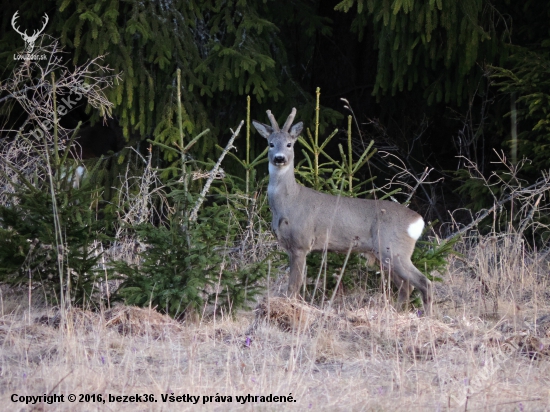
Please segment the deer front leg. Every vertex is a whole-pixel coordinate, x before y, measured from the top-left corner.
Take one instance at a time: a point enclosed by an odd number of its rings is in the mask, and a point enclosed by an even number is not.
[[[299,250],[297,251],[292,251],[288,252],[290,260],[290,272],[288,289],[287,293],[288,297],[293,298],[297,297],[299,294],[304,281],[305,266],[307,253],[303,251]]]

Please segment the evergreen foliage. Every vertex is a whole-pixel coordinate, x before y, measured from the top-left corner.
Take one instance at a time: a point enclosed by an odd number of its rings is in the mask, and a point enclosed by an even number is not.
[[[530,50],[526,48],[518,47],[512,48],[513,52],[506,67],[492,67],[490,75],[501,92],[511,95],[515,99],[517,119],[520,128],[517,138],[517,149],[520,156],[524,156],[533,161],[525,165],[525,172],[537,172],[542,169],[550,169],[550,38],[541,42],[540,48]],[[514,143],[509,140],[506,146],[511,147]]]
[[[6,4],[1,22],[0,54],[4,63],[13,64],[13,51],[22,47],[21,37],[11,28],[10,17],[20,8],[22,26],[31,27],[46,11],[51,17],[46,32],[60,35],[76,63],[106,53],[106,63],[124,78],[109,93],[110,100],[115,102],[114,114],[123,124],[127,137],[134,130],[166,146],[157,146],[165,160],[174,161],[174,154],[163,148],[180,142],[179,123],[188,138],[209,127],[212,133],[193,148],[192,155],[202,161],[213,155],[220,136],[243,111],[240,97],[250,93],[256,102],[255,113],[263,113],[265,102],[275,112],[288,111],[288,107],[297,106],[305,118],[314,115],[313,86],[332,82],[343,73],[335,71],[340,62],[366,73],[361,79],[361,88],[369,92],[373,81],[375,96],[395,95],[401,90],[413,90],[412,94],[402,94],[403,99],[384,99],[380,112],[401,115],[404,109],[413,117],[425,116],[427,103],[445,102],[453,112],[461,102],[467,101],[475,112],[480,99],[474,101],[475,90],[485,92],[483,70],[486,64],[511,69],[506,63],[510,50],[505,45],[510,41],[533,52],[531,46],[547,36],[548,5],[534,0],[519,3],[506,0],[449,0],[342,0],[334,11],[321,1],[266,2],[209,0],[203,2],[182,0],[153,2],[128,1],[58,0],[52,3],[24,1],[20,4]],[[371,43],[378,51],[378,57],[354,66],[365,47],[343,49],[342,40],[334,39],[337,65],[324,71],[314,66],[323,40],[333,42],[332,36],[342,34],[348,28],[335,30],[333,17],[342,12],[355,13],[352,28],[364,42]],[[449,131],[447,135],[438,137],[443,143],[436,149],[444,156],[454,157],[456,153],[450,148],[457,125],[448,119],[434,119],[440,129]],[[492,134],[491,146],[498,145],[507,126],[498,109],[489,114],[495,123],[484,135]],[[321,109],[320,130],[337,120],[338,113]],[[525,153],[540,151],[540,145],[524,135]],[[178,121],[177,92],[182,94],[182,122]],[[174,74],[178,68],[182,74],[181,88],[175,84]],[[378,116],[378,108],[368,107],[364,116]],[[487,150],[485,139],[481,137],[478,150]],[[256,157],[258,153],[253,142],[251,149]],[[337,96],[348,94],[343,89]],[[314,74],[324,72],[324,78]]]
[[[281,108],[291,104],[290,98],[298,96],[309,98],[299,86],[283,80],[291,78],[285,48],[279,37],[279,30],[273,21],[287,14],[277,5],[243,0],[209,1],[183,0],[154,2],[132,1],[58,0],[57,5],[60,12],[51,23],[51,30],[60,35],[63,43],[73,51],[73,62],[77,64],[93,56],[105,55],[105,63],[124,78],[108,94],[108,99],[116,104],[114,112],[124,129],[125,137],[133,131],[153,137],[155,141],[168,145],[179,142],[177,97],[178,91],[173,79],[177,68],[181,70],[182,124],[185,135],[195,135],[199,130],[211,129],[214,133],[201,141],[201,146],[194,149],[200,159],[213,154],[216,134],[232,125],[236,112],[244,113],[237,97],[251,94],[258,103],[279,100],[286,93],[287,102],[280,102]],[[31,12],[22,10],[24,17],[40,13],[44,5],[40,5]],[[15,34],[6,29],[7,34],[17,42]],[[173,160],[170,153],[164,153],[168,161]]]
[[[424,91],[424,97],[428,104],[444,101],[461,103],[465,98],[473,95],[483,75],[483,71],[476,66],[480,63],[502,61],[506,58],[506,50],[500,47],[509,34],[505,27],[500,33],[496,26],[502,22],[499,16],[486,0],[429,0],[343,0],[336,6],[335,10],[347,12],[356,4],[356,15],[352,27],[362,39],[367,29],[373,30],[375,38],[375,46],[378,50],[377,74],[373,93],[379,96],[388,93],[395,95],[398,91],[409,90],[418,87]]]
[[[460,256],[460,254],[453,250],[454,246],[461,237],[457,236],[449,240],[443,240],[439,241],[436,239],[429,241],[418,240],[411,259],[419,270],[424,273],[429,280],[442,282],[442,278],[431,275],[435,271],[442,273],[445,271],[448,265],[448,258],[452,255]],[[424,235],[438,222],[432,222],[428,227],[424,229]]]
[[[244,249],[247,245],[241,237],[242,232],[248,233],[253,223],[247,207],[243,208],[238,205],[238,197],[243,197],[235,186],[233,176],[224,174],[224,185],[211,185],[209,191],[220,194],[211,195],[211,201],[205,207],[203,194],[197,185],[190,185],[190,175],[199,173],[193,168],[202,163],[188,158],[188,151],[192,145],[207,135],[205,130],[184,146],[183,137],[180,129],[180,143],[176,145],[177,149],[166,145],[165,150],[176,154],[181,161],[176,177],[172,178],[162,187],[167,205],[167,215],[157,226],[150,223],[125,228],[136,235],[142,245],[146,245],[139,264],[115,263],[115,270],[122,275],[123,282],[115,294],[127,304],[142,306],[154,306],[177,319],[188,314],[209,313],[223,311],[227,313],[244,306],[262,289],[259,283],[266,275],[264,259],[243,259],[243,252],[237,261],[228,250],[238,245],[237,249]],[[205,175],[209,177],[208,186],[214,182],[213,176],[218,170],[212,169],[214,161],[202,164],[212,170]],[[243,163],[253,174],[257,158],[252,164]],[[178,167],[175,161],[168,169],[174,171]],[[193,216],[201,205],[197,220]],[[163,175],[166,171],[159,170]]]
[[[102,280],[107,280],[109,274],[99,266],[104,242],[108,242],[113,217],[106,211],[99,211],[98,204],[101,192],[90,179],[81,180],[80,164],[70,157],[78,130],[70,130],[61,126],[59,120],[85,95],[99,112],[108,113],[111,106],[102,92],[114,80],[98,58],[72,70],[65,65],[56,40],[46,36],[34,51],[51,56],[48,60],[24,61],[17,65],[8,79],[1,84],[2,92],[8,95],[7,112],[17,105],[24,110],[23,124],[15,136],[1,141],[0,176],[0,180],[7,193],[2,193],[4,201],[0,206],[0,281],[16,285],[27,284],[30,292],[36,288],[51,302],[65,307],[71,305],[86,306],[100,304],[103,297],[98,288]],[[97,170],[91,169],[93,175]]]
[[[1,22],[0,56],[7,66],[14,63],[13,50],[22,48],[22,38],[11,29],[10,17],[20,7],[22,20],[37,21],[46,10],[51,18],[47,32],[60,35],[76,64],[105,53],[105,63],[124,77],[107,92],[127,136],[136,131],[155,144],[154,163],[163,167],[165,180],[180,174],[185,186],[172,179],[167,187],[170,210],[179,213],[168,221],[137,227],[136,234],[150,246],[151,257],[144,256],[145,270],[129,266],[120,270],[128,274],[124,299],[147,305],[153,301],[173,316],[211,302],[213,289],[230,306],[244,302],[237,286],[252,280],[250,269],[232,271],[222,289],[215,289],[227,255],[220,252],[227,244],[237,244],[250,223],[253,206],[261,217],[269,219],[264,199],[251,188],[262,177],[256,168],[266,160],[247,134],[245,160],[236,155],[222,185],[215,185],[201,212],[201,225],[182,224],[203,180],[189,181],[190,176],[199,166],[208,168],[225,131],[243,112],[244,94],[252,94],[257,119],[268,105],[276,113],[288,112],[288,107],[298,106],[303,119],[316,119],[301,139],[303,159],[297,163],[297,177],[310,188],[354,196],[369,195],[371,181],[361,170],[375,151],[371,145],[361,156],[352,156],[350,132],[347,143],[338,144],[326,126],[341,117],[336,111],[320,107],[311,96],[312,64],[322,38],[333,36],[332,19],[316,14],[324,2],[299,0],[292,2],[233,0],[118,1],[58,0],[54,2],[7,4]],[[404,122],[438,124],[437,151],[412,128],[403,130],[398,146],[409,146],[411,160],[425,165],[430,156],[447,168],[447,160],[458,153],[453,144],[463,128],[477,129],[470,145],[485,152],[478,157],[489,165],[489,152],[510,135],[506,114],[511,99],[516,101],[519,127],[519,153],[533,158],[531,172],[550,166],[547,155],[550,133],[549,102],[548,4],[531,0],[520,3],[504,0],[342,0],[336,7],[337,13],[354,11],[353,30],[377,49],[379,58],[358,67],[377,66],[376,77],[365,76],[363,89],[374,92],[384,107],[365,110],[364,117],[392,112],[401,117],[387,133],[393,140]],[[2,276],[14,283],[23,283],[25,274],[39,277],[54,295],[63,289],[47,276],[43,268],[59,261],[51,253],[48,216],[46,210],[58,203],[71,228],[62,229],[76,241],[66,250],[94,250],[84,247],[86,235],[99,240],[89,206],[92,198],[57,185],[54,191],[56,203],[39,196],[28,185],[19,187],[12,203],[3,210],[0,225],[6,265]],[[476,209],[502,194],[502,187],[489,187],[461,171],[464,182],[458,193],[469,194]],[[421,271],[437,266],[448,251],[446,245],[417,243],[424,253],[414,258]],[[76,269],[86,285],[93,285],[91,255],[76,257],[65,267]],[[100,167],[90,174],[92,182],[126,168],[121,156],[108,167]],[[479,127],[468,124],[460,103],[466,101],[479,120]],[[14,107],[3,104],[0,108],[11,134]],[[353,65],[359,48],[333,58]],[[497,88],[482,87],[487,74],[498,88],[499,99],[490,100]],[[215,258],[206,263],[187,238]],[[83,302],[93,289],[80,288],[74,295]],[[158,261],[171,261],[177,269],[169,273],[170,266],[154,267]],[[344,257],[330,257],[335,272]],[[55,252],[65,260],[69,258],[63,246]],[[246,179],[231,172],[242,165]],[[422,159],[414,159],[422,146],[427,147]],[[409,90],[397,99],[381,98]],[[95,121],[100,115],[87,107]],[[426,105],[441,102],[429,112]],[[488,176],[496,166],[483,170]],[[343,73],[326,70],[334,77]],[[329,136],[319,143],[318,135]],[[3,93],[0,99],[12,99]]]
[[[109,241],[108,228],[113,218],[104,213],[100,220],[93,207],[98,197],[97,191],[89,184],[85,183],[78,187],[73,187],[71,180],[75,170],[68,159],[64,168],[59,168],[53,177],[56,189],[53,197],[48,183],[39,184],[29,181],[20,174],[21,184],[16,184],[16,191],[10,196],[12,200],[8,205],[0,205],[0,282],[16,285],[28,284],[43,293],[51,304],[60,304],[62,294],[71,304],[79,306],[96,305],[101,298],[97,288],[106,273],[98,266],[102,255],[101,242]]]
[[[249,264],[234,264],[231,257],[225,251],[238,241],[239,223],[234,217],[239,211],[226,205],[212,204],[202,209],[198,221],[194,223],[187,223],[181,218],[189,213],[182,209],[190,205],[190,193],[185,190],[173,190],[171,196],[179,210],[171,216],[167,224],[156,227],[150,224],[144,224],[133,228],[141,242],[148,246],[142,255],[142,262],[138,265],[131,265],[123,262],[115,263],[115,270],[122,275],[123,282],[117,291],[117,296],[127,304],[142,306],[152,306],[176,318],[188,313],[204,313],[205,305],[214,305],[212,310],[229,312],[244,306],[255,297],[262,288],[258,281],[264,278],[266,273],[264,260]]]
[[[194,72],[197,62],[201,61],[200,48],[205,47],[210,36],[203,24],[202,9],[196,1],[154,2],[131,1],[127,2],[105,2],[64,0],[58,5],[64,21],[61,30],[61,40],[74,49],[74,63],[90,55],[106,55],[106,62],[117,72],[123,74],[123,81],[111,90],[108,96],[117,106],[116,112],[127,136],[131,128],[143,135],[150,134],[154,130],[160,141],[171,143],[170,138],[175,134],[173,127],[176,104],[175,86],[172,81],[176,66],[180,68],[184,77],[183,100],[183,127],[188,134],[209,126],[204,106],[193,92],[194,88],[203,93],[208,93],[209,89],[197,77]]]

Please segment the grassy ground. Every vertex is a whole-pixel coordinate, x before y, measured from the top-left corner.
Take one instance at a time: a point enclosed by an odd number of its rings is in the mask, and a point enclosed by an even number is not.
[[[436,285],[433,318],[418,317],[415,312],[396,313],[381,293],[353,294],[341,299],[328,311],[280,298],[266,299],[253,311],[239,313],[233,318],[218,318],[180,324],[149,309],[120,307],[98,313],[75,310],[69,313],[69,327],[60,327],[54,310],[34,305],[29,309],[24,295],[2,288],[0,328],[0,404],[3,410],[144,410],[296,410],[397,411],[428,410],[539,411],[550,410],[550,299],[548,257],[542,254],[528,253],[512,236],[464,241],[459,247],[465,256],[452,261],[442,283]],[[12,402],[12,394],[19,396],[64,394],[64,403],[27,405]],[[109,396],[151,394],[156,402],[128,403],[109,401]],[[271,395],[293,397],[283,402],[244,401],[236,396],[266,396]],[[198,396],[196,405],[189,402],[163,402],[162,394]],[[78,403],[80,395],[101,395],[104,402],[92,401]],[[71,404],[66,397],[74,393],[78,400]],[[216,396],[232,396],[224,401]]]

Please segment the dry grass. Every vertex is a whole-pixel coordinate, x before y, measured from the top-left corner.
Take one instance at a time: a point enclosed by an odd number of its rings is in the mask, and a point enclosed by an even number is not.
[[[120,307],[98,313],[76,310],[70,312],[64,327],[59,316],[51,310],[36,306],[28,310],[16,296],[3,295],[0,325],[0,404],[11,410],[257,410],[432,410],[535,411],[550,410],[550,304],[547,257],[540,254],[512,253],[518,245],[511,239],[487,239],[460,245],[465,257],[452,261],[443,283],[436,285],[435,316],[421,319],[414,313],[396,313],[379,293],[345,301],[370,302],[362,307],[341,301],[329,311],[281,298],[264,299],[255,311],[238,313],[236,317],[181,324],[148,309]],[[115,395],[154,394],[157,403],[63,403],[28,406],[11,403],[10,396],[15,393],[22,395],[61,394],[90,394]],[[238,403],[235,396],[248,395],[293,395],[295,403]],[[162,402],[161,394],[201,396],[197,404]],[[232,402],[203,402],[202,395],[233,396]]]

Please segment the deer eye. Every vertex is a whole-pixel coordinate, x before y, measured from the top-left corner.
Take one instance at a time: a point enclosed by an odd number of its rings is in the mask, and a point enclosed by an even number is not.
[[[274,144],[273,143],[269,143],[269,145],[272,149],[274,146]]]
[[[289,143],[287,145],[288,148],[292,147],[292,145],[293,144]]]

